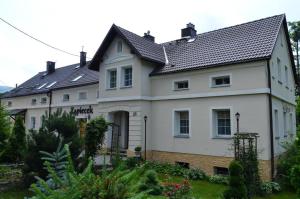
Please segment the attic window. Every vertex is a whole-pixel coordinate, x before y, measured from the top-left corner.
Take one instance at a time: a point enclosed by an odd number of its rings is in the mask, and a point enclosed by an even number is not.
[[[72,80],[73,82],[77,81],[81,78],[82,78],[84,74],[82,74],[78,76]]]
[[[49,85],[45,88],[50,88],[51,87],[57,83],[57,81],[52,82],[50,85]]]
[[[117,52],[120,53],[122,52],[122,41],[118,41],[117,44]]]
[[[43,84],[37,88],[38,90],[44,88],[42,87],[46,86],[47,82]]]

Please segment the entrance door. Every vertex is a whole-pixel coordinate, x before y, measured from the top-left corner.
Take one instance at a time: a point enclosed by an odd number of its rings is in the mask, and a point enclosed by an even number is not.
[[[118,111],[113,113],[113,122],[119,126],[120,128],[120,133],[119,140],[120,148],[123,149],[128,149],[129,131],[129,112],[125,111]]]

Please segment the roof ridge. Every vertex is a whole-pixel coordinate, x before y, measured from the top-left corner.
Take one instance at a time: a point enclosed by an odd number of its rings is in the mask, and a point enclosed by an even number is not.
[[[224,30],[235,27],[240,26],[247,24],[248,24],[264,20],[271,18],[277,17],[280,16],[284,17],[285,16],[284,12],[283,14],[280,14],[276,15],[263,18],[254,20],[252,21],[245,22],[238,24],[234,25],[221,28],[205,32],[197,34],[197,37],[201,35],[207,34],[210,33],[217,31]],[[159,44],[162,45],[163,45],[176,41],[183,39],[181,38],[178,39],[169,41],[161,43]]]

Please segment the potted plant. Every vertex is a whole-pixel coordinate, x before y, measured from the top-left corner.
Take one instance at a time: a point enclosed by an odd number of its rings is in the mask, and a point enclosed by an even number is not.
[[[141,146],[136,146],[135,149],[135,154],[137,157],[141,157],[141,148],[142,150]]]

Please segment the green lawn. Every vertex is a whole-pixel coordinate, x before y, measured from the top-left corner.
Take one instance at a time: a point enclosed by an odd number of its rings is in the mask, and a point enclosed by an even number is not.
[[[198,198],[205,199],[218,199],[226,188],[227,187],[223,185],[213,184],[206,181],[191,181],[192,189],[193,196],[198,199]],[[30,196],[30,192],[26,190],[13,189],[4,192],[0,192],[0,199],[23,199],[25,195],[26,196]],[[255,198],[257,199],[296,199],[296,197],[295,193],[283,192],[277,194],[262,198],[260,197]],[[182,181],[182,178],[178,177],[172,177],[171,181],[178,182]],[[153,199],[165,199],[165,197],[150,197]]]

